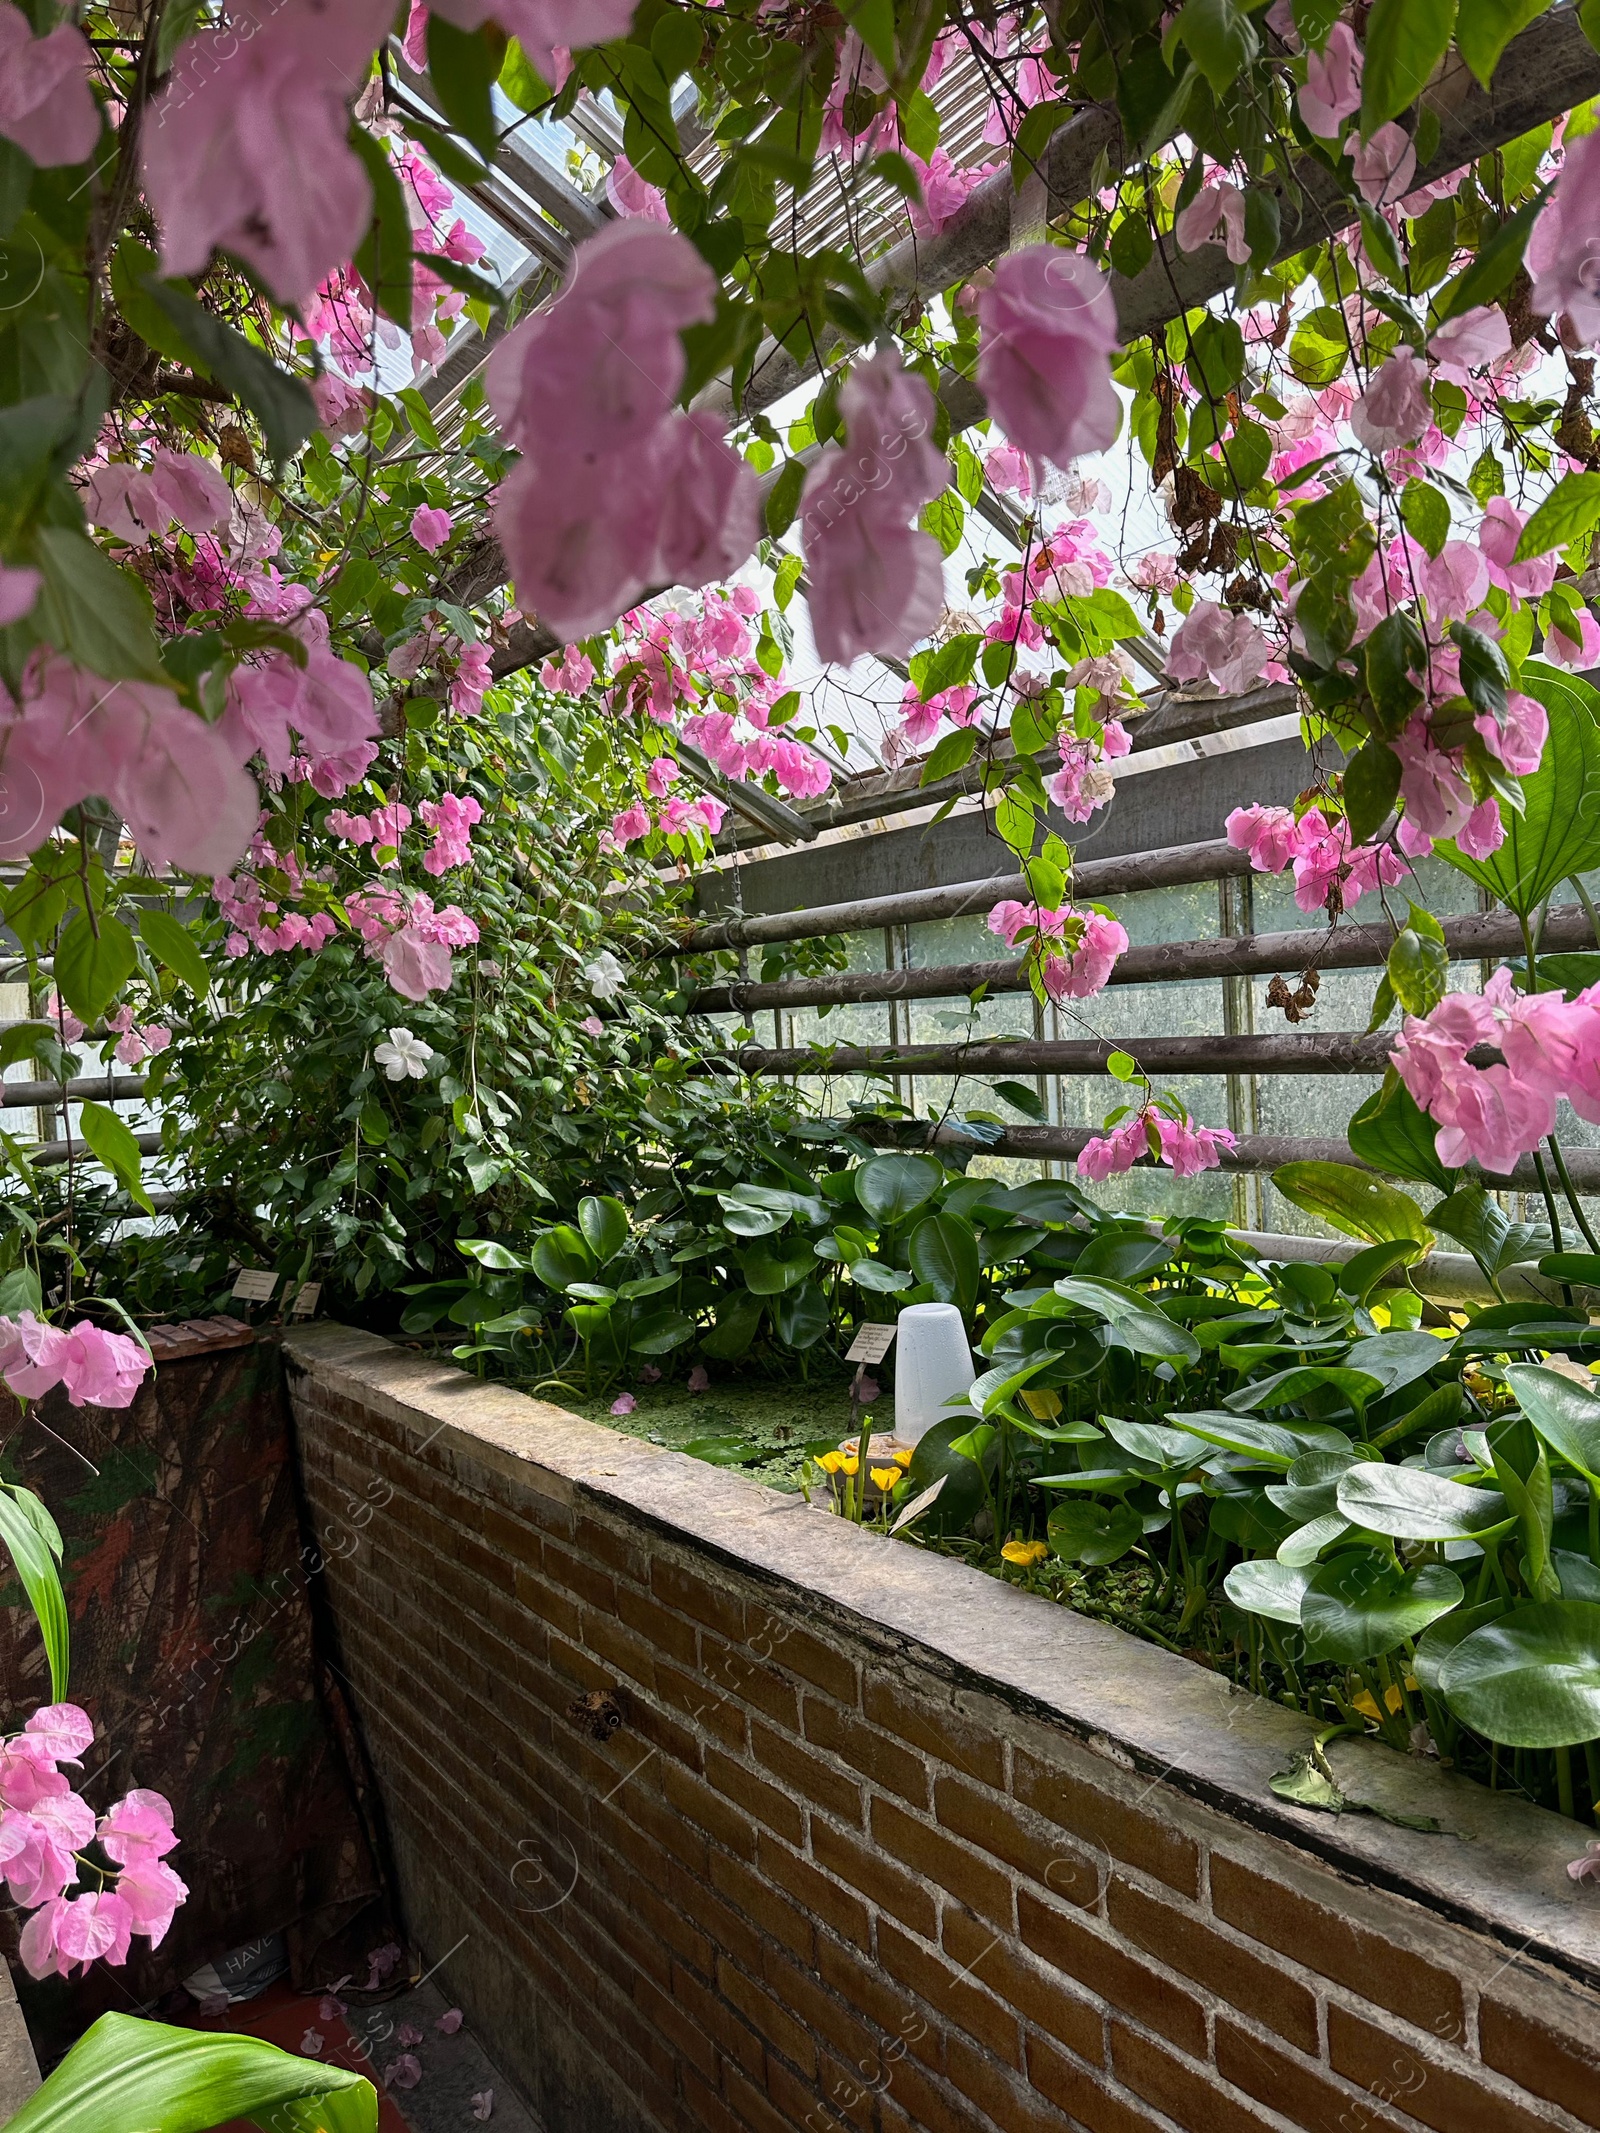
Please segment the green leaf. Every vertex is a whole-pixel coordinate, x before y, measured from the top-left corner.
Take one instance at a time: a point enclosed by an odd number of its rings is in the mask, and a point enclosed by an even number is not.
[[[733,1360],[746,1351],[757,1334],[765,1307],[765,1299],[744,1292],[719,1305],[713,1332],[702,1337],[700,1345],[704,1353],[720,1360]]]
[[[192,2031],[111,2013],[98,2019],[6,2126],[5,2133],[157,2133],[199,2133],[239,2116],[287,2133],[378,2133],[378,2100],[373,2084],[361,2075],[285,2052],[254,2037]]]
[[[894,0],[839,0],[841,13],[888,76],[894,74],[896,62]]]
[[[504,37],[489,27],[471,32],[457,28],[433,11],[427,21],[427,72],[443,111],[453,127],[471,143],[487,161],[497,146],[497,131],[491,95],[504,58]]]
[[[1566,878],[1600,866],[1600,693],[1577,676],[1564,674],[1538,660],[1524,663],[1518,686],[1543,704],[1549,716],[1550,733],[1539,769],[1520,782],[1526,809],[1519,815],[1505,807],[1506,841],[1486,860],[1473,860],[1447,841],[1436,846],[1438,853],[1522,917],[1530,917]]]
[[[196,359],[193,349],[165,307],[152,294],[146,284],[160,278],[156,252],[131,235],[125,235],[119,243],[111,267],[112,292],[124,321],[151,349],[175,362],[190,366]],[[192,286],[186,281],[172,285],[192,297]]]
[[[100,913],[95,930],[86,914],[79,912],[61,936],[55,959],[55,979],[62,1000],[89,1028],[98,1023],[137,968],[137,952],[133,935],[121,921],[108,913]]]
[[[1415,1202],[1392,1186],[1349,1164],[1322,1162],[1302,1162],[1279,1167],[1273,1174],[1273,1183],[1294,1205],[1327,1221],[1345,1233],[1372,1243],[1409,1239],[1429,1248],[1433,1235]]]
[[[1507,1268],[1536,1258],[1550,1245],[1548,1232],[1534,1224],[1513,1221],[1480,1183],[1464,1183],[1430,1210],[1428,1220],[1435,1229],[1463,1244],[1491,1279]]]
[[[1392,1176],[1433,1185],[1442,1192],[1451,1192],[1458,1174],[1440,1163],[1436,1153],[1436,1126],[1421,1111],[1396,1073],[1389,1071],[1384,1086],[1364,1103],[1352,1117],[1346,1132],[1353,1152],[1363,1161]]]
[[[1367,741],[1346,764],[1343,779],[1343,794],[1352,842],[1360,846],[1374,837],[1388,818],[1398,796],[1401,768],[1398,756],[1387,741],[1375,737]]]
[[[746,1285],[752,1294],[764,1296],[779,1296],[797,1287],[815,1271],[817,1262],[809,1246],[804,1244],[798,1254],[784,1258],[762,1243],[757,1243],[745,1254],[743,1268]]]
[[[413,309],[413,237],[403,189],[395,168],[379,139],[357,124],[351,128],[351,142],[365,166],[373,195],[373,219],[355,255],[355,262],[380,312],[409,333]]]
[[[1409,1015],[1425,1017],[1443,999],[1448,988],[1449,954],[1445,946],[1407,926],[1397,936],[1390,950],[1386,968],[1396,998]]]
[[[979,1250],[973,1224],[962,1216],[946,1212],[926,1218],[910,1235],[909,1250],[911,1266],[919,1282],[933,1289],[937,1300],[955,1305],[969,1319],[976,1306],[980,1272]]]
[[[172,914],[158,908],[145,908],[139,915],[139,935],[154,957],[177,977],[199,999],[207,998],[210,990],[209,972],[192,933]]]
[[[787,1346],[801,1350],[814,1346],[827,1332],[830,1321],[830,1311],[826,1295],[816,1282],[808,1280],[775,1300],[772,1307],[774,1326],[779,1339]]]
[[[161,665],[151,603],[142,585],[114,563],[87,535],[69,527],[45,526],[35,536],[33,558],[43,574],[44,586],[29,621],[44,640],[98,676],[163,683],[169,679]],[[41,840],[52,824],[42,824]]]
[[[1052,1552],[1062,1560],[1098,1567],[1115,1563],[1142,1538],[1143,1524],[1140,1511],[1125,1503],[1104,1504],[1087,1501],[1058,1503],[1048,1515],[1046,1533]]]
[[[1508,1611],[1509,1602],[1497,1598],[1471,1607],[1462,1607],[1439,1619],[1427,1629],[1417,1644],[1413,1659],[1413,1672],[1421,1688],[1434,1696],[1440,1693],[1440,1673],[1445,1660],[1464,1639],[1484,1624],[1497,1619]]]
[[[1376,0],[1367,22],[1360,125],[1362,139],[1369,139],[1377,127],[1415,103],[1449,45],[1455,24],[1456,0]]]
[[[53,1700],[60,1701],[67,1695],[70,1667],[70,1631],[66,1604],[55,1557],[33,1517],[20,1506],[18,1492],[0,1486],[0,1540],[7,1546],[40,1627],[50,1668]]]
[[[972,760],[978,746],[978,735],[974,727],[959,727],[942,736],[925,763],[919,783],[925,787],[957,773]]]
[[[1362,200],[1356,204],[1366,255],[1381,279],[1398,288],[1404,287],[1404,264],[1395,234],[1379,211]]]
[[[1481,1735],[1504,1745],[1523,1748],[1551,1748],[1577,1745],[1600,1737],[1600,1605],[1576,1600],[1524,1604],[1474,1630],[1449,1652],[1439,1670],[1440,1693],[1454,1715]]]
[[[1066,1278],[1056,1283],[1054,1294],[1109,1323],[1134,1353],[1187,1363],[1198,1361],[1201,1351],[1197,1341],[1146,1297],[1106,1278]]]
[[[1229,1572],[1223,1584],[1229,1601],[1244,1611],[1298,1627],[1300,1622],[1302,1601],[1310,1576],[1310,1568],[1293,1566],[1268,1558],[1237,1563]]]
[[[763,1447],[752,1440],[730,1435],[716,1435],[693,1439],[679,1447],[684,1454],[712,1465],[726,1467],[741,1467],[759,1463],[766,1455]]]
[[[1431,1623],[1460,1605],[1465,1593],[1459,1576],[1441,1564],[1427,1564],[1405,1572],[1390,1558],[1373,1551],[1346,1550],[1313,1569],[1302,1601],[1301,1622],[1308,1659],[1349,1664],[1380,1656],[1421,1635]]]
[[[596,1262],[582,1234],[570,1225],[557,1225],[536,1239],[531,1255],[533,1271],[547,1288],[561,1293],[574,1283],[590,1281],[597,1270]]]
[[[307,383],[280,370],[266,352],[212,314],[174,282],[151,279],[145,283],[146,294],[168,315],[192,353],[195,364],[231,392],[260,425],[271,457],[281,464],[291,459],[317,427],[318,415]]]
[[[1246,358],[1243,331],[1235,320],[1208,312],[1193,333],[1190,345],[1190,370],[1196,381],[1211,399],[1221,401],[1243,376]]]
[[[1042,1120],[1046,1117],[1046,1105],[1036,1089],[1024,1084],[1007,1081],[989,1085],[996,1096],[1029,1119]]]
[[[131,1197],[151,1215],[155,1211],[142,1185],[142,1159],[136,1138],[125,1122],[110,1108],[95,1102],[84,1102],[80,1109],[80,1129],[83,1139],[93,1153],[121,1182]]]
[[[1600,1489],[1600,1386],[1593,1393],[1561,1373],[1541,1365],[1507,1365],[1505,1380],[1532,1426],[1555,1453],[1587,1477]]]
[[[1365,1460],[1349,1468],[1337,1484],[1337,1508],[1350,1523],[1393,1538],[1416,1541],[1444,1541],[1476,1537],[1510,1522],[1511,1511],[1502,1493],[1470,1486],[1422,1469]]]
[[[405,112],[400,115],[405,131],[417,143],[445,177],[465,186],[481,185],[492,175],[487,165],[465,152],[451,135]]]
[[[1553,549],[1564,548],[1591,531],[1600,521],[1600,474],[1584,472],[1565,474],[1529,517],[1518,539],[1512,562],[1518,564],[1537,558]]]
[[[1503,51],[1512,38],[1549,8],[1552,0],[1459,0],[1455,39],[1459,51],[1481,84],[1487,89]]]
[[[768,534],[774,539],[780,539],[793,522],[797,512],[807,472],[805,464],[799,458],[792,458],[785,463],[768,493],[765,508],[765,523]]]
[[[610,1196],[589,1196],[580,1200],[578,1210],[578,1226],[584,1241],[599,1265],[605,1265],[622,1250],[629,1237],[629,1222],[626,1208],[620,1200]]]
[[[686,1315],[675,1310],[663,1310],[639,1319],[629,1327],[627,1338],[632,1353],[648,1355],[669,1353],[694,1338],[697,1329],[694,1321]]]
[[[953,489],[946,489],[924,506],[916,523],[937,540],[945,558],[951,556],[961,544],[967,511],[960,497]]]
[[[860,1204],[880,1226],[897,1223],[928,1201],[944,1182],[944,1166],[934,1157],[913,1153],[894,1153],[876,1156],[860,1166],[855,1175],[857,1197]]]
[[[1255,59],[1260,49],[1258,35],[1248,15],[1231,0],[1187,0],[1173,27],[1174,35],[1185,46],[1215,93],[1220,96]]]
[[[909,150],[926,162],[930,162],[938,145],[941,128],[941,114],[933,99],[920,89],[900,101],[899,110],[901,136]]]
[[[1471,264],[1441,289],[1430,307],[1430,333],[1447,319],[1493,301],[1506,289],[1520,268],[1532,227],[1550,191],[1545,186],[1479,246]]]
[[[1449,503],[1441,491],[1425,481],[1414,478],[1406,484],[1400,499],[1402,519],[1408,531],[1420,543],[1431,558],[1437,558],[1449,536],[1451,520]]]

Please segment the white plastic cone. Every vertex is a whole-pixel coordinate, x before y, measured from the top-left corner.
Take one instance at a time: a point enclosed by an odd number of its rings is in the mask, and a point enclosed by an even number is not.
[[[894,1427],[896,1436],[914,1442],[936,1423],[949,1418],[946,1402],[967,1393],[976,1375],[961,1312],[951,1304],[931,1302],[906,1306],[898,1315]]]

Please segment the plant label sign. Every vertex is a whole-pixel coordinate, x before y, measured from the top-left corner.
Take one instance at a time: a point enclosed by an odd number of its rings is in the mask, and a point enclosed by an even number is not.
[[[295,1292],[292,1307],[292,1316],[298,1318],[314,1316],[319,1304],[322,1284],[318,1282],[304,1282]]]
[[[896,1338],[897,1326],[893,1323],[883,1324],[864,1324],[859,1327],[845,1357],[845,1361],[875,1364],[884,1358]]]
[[[265,1270],[241,1269],[238,1275],[231,1293],[234,1298],[254,1302],[269,1302],[277,1289],[277,1276]]]

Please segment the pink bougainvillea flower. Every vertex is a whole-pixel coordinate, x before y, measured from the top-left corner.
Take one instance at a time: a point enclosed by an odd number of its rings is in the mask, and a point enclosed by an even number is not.
[[[94,1740],[94,1723],[80,1707],[64,1703],[39,1708],[25,1721],[23,1733],[12,1744],[17,1750],[53,1764],[65,1761],[77,1762]]]
[[[613,1402],[610,1411],[614,1416],[623,1417],[630,1415],[634,1412],[638,1403],[634,1395],[624,1393]]]
[[[453,531],[454,521],[451,513],[446,509],[424,505],[419,507],[412,518],[410,528],[412,536],[422,548],[430,554],[436,553],[447,544]]]
[[[1145,1113],[1141,1111],[1106,1135],[1091,1139],[1079,1155],[1076,1166],[1080,1175],[1091,1181],[1102,1181],[1110,1175],[1124,1173],[1149,1152],[1149,1137]]]
[[[140,1858],[162,1858],[177,1845],[172,1806],[162,1794],[146,1789],[134,1789],[112,1807],[99,1825],[98,1840],[108,1856],[122,1865],[130,1865]],[[92,1740],[92,1726],[84,1747]]]
[[[977,375],[990,410],[1009,440],[1034,460],[1050,460],[1063,468],[1080,455],[1109,447],[1118,432],[1120,405],[1110,376],[1110,357],[1119,340],[1109,277],[1085,255],[1043,243],[1009,253],[995,265],[993,283],[977,297],[982,336]]]
[[[1554,551],[1519,564],[1512,561],[1527,516],[1503,496],[1490,497],[1478,533],[1478,545],[1487,562],[1489,576],[1495,585],[1524,599],[1540,599],[1554,582],[1560,558]]]
[[[1181,684],[1210,679],[1224,694],[1240,694],[1260,678],[1272,655],[1272,643],[1246,615],[1234,613],[1211,601],[1198,601],[1172,639],[1167,664],[1168,678]]]
[[[0,628],[5,628],[25,617],[33,608],[42,584],[41,573],[31,568],[13,567],[0,563]]]
[[[1553,620],[1545,636],[1544,655],[1554,663],[1571,668],[1588,669],[1600,664],[1600,624],[1588,610],[1584,608],[1577,617],[1581,637],[1575,643],[1557,621]]]
[[[34,37],[26,14],[8,0],[0,0],[0,135],[11,141],[42,169],[83,163],[93,155],[101,133],[101,115],[88,82],[93,53],[81,31],[63,22],[41,37]]]
[[[199,274],[217,247],[239,255],[284,305],[309,306],[320,284],[354,254],[372,212],[372,190],[364,166],[349,142],[349,102],[366,83],[371,59],[394,22],[389,0],[246,0],[226,29],[202,29],[180,44],[170,77],[144,117],[142,145],[146,190],[161,231],[163,272],[174,275]]]
[[[1247,808],[1237,808],[1226,818],[1225,829],[1229,845],[1250,854],[1252,870],[1268,874],[1278,874],[1285,870],[1299,849],[1298,824],[1290,808],[1253,804]]]
[[[1347,22],[1334,23],[1322,50],[1308,52],[1306,78],[1297,95],[1300,116],[1310,132],[1322,139],[1337,139],[1344,121],[1359,109],[1361,101],[1361,79],[1363,55]]]
[[[313,610],[294,624],[294,632],[307,646],[304,666],[277,649],[257,656],[253,663],[236,668],[229,682],[227,708],[220,728],[241,761],[259,751],[271,771],[282,777],[290,772],[295,756],[292,735],[299,734],[310,752],[313,787],[331,797],[325,782],[318,782],[317,764],[342,765],[354,752],[375,744],[381,727],[368,674],[331,651],[326,617]]]
[[[1129,938],[1121,923],[1096,912],[1086,913],[1079,947],[1069,955],[1047,955],[1041,960],[1040,973],[1046,992],[1054,999],[1086,999],[1102,991],[1119,957],[1128,949]]]
[[[462,2027],[464,2018],[461,2008],[452,2008],[436,2019],[434,2026],[441,2033],[447,2035],[456,2034]]]
[[[1026,454],[1013,445],[1003,444],[991,448],[985,456],[984,468],[987,479],[994,488],[1017,495],[1025,501],[1032,495],[1031,474]]]
[[[193,535],[210,531],[228,522],[233,506],[233,493],[220,470],[196,454],[177,454],[158,447],[149,468],[122,462],[108,462],[92,470],[84,499],[90,520],[133,545],[143,545],[154,534],[162,534],[174,520]]]
[[[613,833],[618,843],[623,846],[646,837],[650,833],[651,819],[648,811],[641,803],[614,814],[612,824]]]
[[[1350,426],[1362,444],[1379,455],[1415,440],[1431,420],[1431,404],[1426,396],[1429,377],[1426,365],[1407,348],[1390,356],[1374,373],[1364,394],[1352,405],[1349,415]]]
[[[936,147],[930,163],[914,155],[906,156],[921,185],[921,197],[909,203],[909,216],[913,229],[924,238],[939,235],[972,193],[991,173],[993,166],[958,168],[944,148]]]
[[[594,682],[596,672],[593,662],[577,646],[568,646],[559,662],[546,660],[540,668],[540,682],[550,692],[576,696],[580,695]]]
[[[487,2122],[493,2116],[495,2101],[495,2091],[491,2088],[484,2091],[474,2093],[471,2100],[472,2113],[475,2120],[479,2122]]]
[[[446,945],[422,937],[417,930],[408,925],[395,932],[383,946],[381,957],[389,983],[402,997],[419,1002],[433,992],[448,991],[453,980],[453,960]]]
[[[686,1382],[686,1389],[691,1392],[699,1393],[708,1390],[710,1386],[709,1374],[705,1366],[697,1363],[692,1369]]]
[[[1587,133],[1566,147],[1564,165],[1552,194],[1536,220],[1526,248],[1526,264],[1533,281],[1531,304],[1535,313],[1562,321],[1573,346],[1589,346],[1600,333],[1600,133]]]
[[[619,155],[611,166],[606,182],[607,197],[620,216],[631,218],[642,218],[663,224],[670,224],[671,217],[663,191],[641,177],[625,155]]]
[[[733,574],[754,551],[761,530],[759,485],[751,467],[727,444],[717,418],[708,412],[673,415],[661,430],[655,464],[657,546],[645,570],[649,582],[697,587]]]
[[[1381,208],[1397,202],[1409,191],[1416,168],[1416,152],[1410,136],[1392,120],[1378,126],[1364,144],[1356,131],[1345,141],[1345,153],[1351,157],[1355,179],[1364,199],[1373,207]]]
[[[839,397],[849,445],[828,445],[808,475],[801,499],[803,541],[811,582],[810,614],[818,656],[826,662],[849,663],[866,651],[901,658],[936,624],[944,601],[943,559],[937,541],[909,524],[921,507],[943,491],[950,478],[949,463],[932,442],[933,400],[925,381],[904,369],[896,352],[888,350],[856,366]]]
[[[364,429],[373,403],[371,390],[353,385],[330,369],[312,381],[310,387],[321,427],[331,436],[337,438],[358,434]]]
[[[1504,313],[1497,305],[1477,306],[1446,321],[1429,339],[1428,350],[1435,360],[1439,376],[1465,386],[1473,370],[1496,364],[1511,353],[1510,328]]]
[[[658,755],[651,761],[646,774],[646,786],[652,797],[659,798],[665,797],[669,787],[678,781],[681,775],[680,767],[673,757]]]
[[[148,1351],[132,1337],[102,1330],[86,1320],[74,1327],[69,1337],[70,1346],[63,1358],[61,1382],[72,1404],[118,1409],[130,1407],[152,1365]]]
[[[423,2068],[414,2054],[406,2052],[401,2054],[383,2070],[382,2077],[385,2086],[408,2091],[416,2087],[423,2077]]]
[[[1244,227],[1245,196],[1238,186],[1223,176],[1213,175],[1176,219],[1173,232],[1180,250],[1189,254],[1216,242],[1221,231],[1229,261],[1239,266],[1248,262],[1250,253]]]
[[[605,1024],[598,1016],[591,1014],[583,1019],[580,1026],[584,1033],[593,1038],[598,1038],[605,1035]]]
[[[1481,607],[1491,585],[1490,572],[1482,549],[1474,543],[1453,540],[1445,542],[1437,558],[1413,557],[1411,566],[1418,572],[1430,614],[1436,623],[1465,619]]]
[[[1177,1121],[1158,1111],[1151,1115],[1160,1144],[1161,1158],[1179,1176],[1192,1176],[1209,1169],[1220,1167],[1223,1152],[1236,1150],[1237,1141],[1232,1132],[1224,1128],[1214,1129],[1195,1125],[1192,1120]]]
[[[323,2035],[314,2029],[307,2027],[297,2048],[302,2056],[317,2057],[323,2052],[325,2040]]]
[[[492,20],[521,43],[526,54],[546,82],[555,87],[565,54],[626,35],[638,0],[430,0],[431,11],[465,29],[475,29]]]

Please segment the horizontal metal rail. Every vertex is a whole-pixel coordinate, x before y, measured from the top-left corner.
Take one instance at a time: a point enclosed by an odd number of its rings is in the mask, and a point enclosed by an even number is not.
[[[907,1140],[903,1126],[889,1125],[881,1136],[874,1134],[868,1121],[864,1137],[888,1139],[896,1146],[923,1145],[986,1154],[1041,1159],[1076,1159],[1091,1140],[1100,1137],[1094,1129],[1053,1126],[1010,1126],[996,1139],[978,1143],[958,1126],[940,1126],[920,1143]],[[1364,1170],[1372,1169],[1340,1138],[1242,1135],[1235,1150],[1222,1152],[1221,1168],[1232,1173],[1267,1174],[1287,1164],[1305,1162],[1337,1162]],[[1584,1192],[1600,1192],[1600,1150],[1571,1149],[1563,1152],[1573,1183]],[[1495,1188],[1533,1192],[1540,1188],[1531,1157],[1523,1156],[1511,1173],[1485,1177],[1485,1182]]]
[[[665,943],[654,952],[667,955],[737,949],[742,946],[807,939],[898,925],[941,920],[985,911],[996,901],[1026,892],[1018,872],[983,879],[796,911],[709,920],[690,927],[674,942]],[[1218,839],[1080,863],[1073,869],[1072,894],[1079,903],[1154,888],[1200,884],[1249,873],[1249,855]]]
[[[823,800],[796,810],[812,837],[824,830],[890,816],[999,788],[993,771],[1014,761],[1015,752],[1008,734],[962,770],[925,786],[920,783],[927,758],[918,758],[893,771],[873,772],[841,782]],[[1247,726],[1297,710],[1299,701],[1292,686],[1273,682],[1235,697],[1190,698],[1161,691],[1146,699],[1149,709],[1142,715],[1131,709],[1127,717],[1133,755]],[[752,849],[767,840],[743,830],[733,838],[719,840],[719,849]]]
[[[60,1166],[70,1161],[93,1161],[94,1157],[83,1141],[76,1139],[72,1141],[60,1140],[30,1146],[23,1145],[21,1152],[36,1167]],[[160,1153],[162,1143],[160,1132],[145,1132],[134,1136],[139,1152],[146,1155]]]
[[[820,1045],[777,1049],[747,1046],[727,1061],[709,1057],[701,1063],[707,1072],[741,1071],[758,1076],[878,1074],[971,1075],[1021,1071],[1096,1076],[1106,1073],[1113,1054],[1129,1054],[1148,1075],[1175,1076],[1244,1073],[1341,1075],[1383,1074],[1396,1038],[1345,1031],[1289,1034],[990,1041],[899,1046]],[[1479,1047],[1487,1056],[1500,1057],[1493,1047]]]
[[[145,1095],[145,1085],[141,1076],[128,1074],[109,1074],[71,1079],[65,1082],[42,1080],[10,1082],[0,1080],[0,1109],[36,1108],[65,1103],[97,1102],[108,1103],[138,1099]]]
[[[1396,935],[1388,925],[1339,925],[1334,927],[1143,945],[1128,949],[1119,959],[1108,982],[1112,985],[1273,974],[1314,966],[1319,970],[1374,968],[1384,964]],[[913,969],[830,974],[819,977],[710,986],[694,995],[694,1010],[703,1013],[836,1006],[969,995],[983,985],[991,993],[1028,991],[1027,960],[1020,958]],[[1497,913],[1444,921],[1445,942],[1453,961],[1495,959],[1522,953],[1520,925],[1512,915]],[[1581,951],[1598,945],[1588,913],[1576,906],[1551,911],[1542,936],[1542,953]]]

